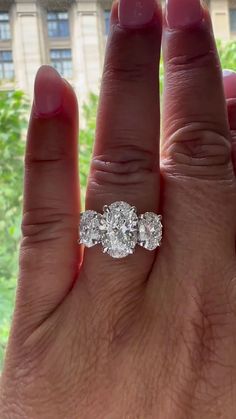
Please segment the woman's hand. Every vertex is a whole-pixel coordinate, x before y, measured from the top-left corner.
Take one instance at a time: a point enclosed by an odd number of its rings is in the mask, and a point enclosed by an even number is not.
[[[152,0],[121,0],[119,18],[117,1],[113,7],[102,85],[95,145],[85,207],[101,212],[104,204],[122,200],[136,206],[139,213],[150,211],[163,214],[164,234],[162,247],[156,252],[149,252],[139,247],[134,255],[118,261],[102,253],[100,245],[82,252],[77,243],[79,216],[79,184],[77,170],[77,142],[78,126],[76,97],[70,86],[48,67],[41,68],[36,78],[34,102],[29,126],[25,165],[25,187],[19,281],[15,313],[1,383],[0,418],[49,419],[186,419],[233,419],[236,415],[236,262],[235,248],[236,226],[236,183],[231,150],[236,127],[236,96],[234,75],[226,79],[231,131],[229,126],[221,73],[208,11],[200,6],[199,0],[169,0],[163,26],[163,47],[165,71],[161,156],[159,161],[159,95],[157,86],[162,27],[162,12]]]

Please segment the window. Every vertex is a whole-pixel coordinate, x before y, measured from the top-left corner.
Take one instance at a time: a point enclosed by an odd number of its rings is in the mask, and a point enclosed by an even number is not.
[[[104,11],[105,27],[105,35],[107,36],[109,34],[110,26],[110,15],[111,11],[110,10],[106,10]]]
[[[0,12],[0,40],[7,40],[11,39],[10,26],[9,18],[9,14],[6,12]]]
[[[236,33],[236,9],[230,9],[229,14],[230,12],[230,28],[231,32]]]
[[[69,37],[70,32],[69,31],[69,23],[68,12],[48,12],[47,16],[48,28],[48,36],[51,38],[55,38],[62,37],[64,38]]]
[[[0,78],[1,80],[6,79],[10,80],[14,78],[14,69],[13,65],[12,52],[10,51],[0,51]]]
[[[71,49],[51,49],[50,52],[51,63],[54,68],[63,76],[69,78],[71,78],[73,73],[72,68],[72,56]]]

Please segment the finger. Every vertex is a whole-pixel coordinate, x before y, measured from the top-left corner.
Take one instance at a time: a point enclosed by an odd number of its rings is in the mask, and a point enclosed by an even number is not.
[[[86,207],[102,213],[103,205],[117,201],[125,201],[137,207],[139,213],[147,211],[158,211],[159,203],[159,100],[158,71],[160,51],[162,22],[162,15],[159,7],[154,0],[136,1],[121,0],[119,4],[113,4],[111,19],[111,31],[107,48],[102,84],[98,116],[96,140],[87,193]],[[155,253],[138,248],[135,255],[120,260],[110,259],[112,257],[102,254],[102,249],[98,246],[85,252],[84,270],[86,270],[86,277],[92,278],[98,287],[102,284],[97,278],[102,276],[102,283],[108,291],[108,283],[113,287],[127,288],[131,282],[135,287],[139,282],[143,283],[154,257]],[[137,281],[129,278],[134,277],[134,268]],[[120,269],[122,265],[122,279]]]
[[[162,163],[161,167],[165,189],[163,213],[164,217],[165,237],[162,249],[162,256],[171,258],[174,262],[170,266],[171,272],[176,273],[172,277],[174,282],[184,264],[188,265],[196,249],[202,248],[198,265],[204,264],[202,260],[208,256],[211,267],[222,249],[222,254],[233,254],[235,227],[235,190],[232,186],[235,181],[232,164],[230,136],[227,117],[221,70],[210,19],[208,11],[201,6],[200,0],[169,0],[167,4],[165,26],[163,37],[163,49],[165,73],[164,109]],[[188,268],[186,269],[186,282],[189,278]],[[176,250],[176,243],[180,244]],[[192,274],[192,281],[196,280]]]
[[[227,101],[228,117],[231,134],[232,142],[232,148],[233,160],[235,175],[236,173],[236,73],[230,70],[224,70],[223,73],[223,79],[225,95]]]
[[[184,4],[182,15],[177,13],[179,6],[177,0],[169,0],[166,14],[167,20],[163,38],[163,45],[165,69],[164,116],[164,135],[165,141],[163,149],[163,156],[174,157],[177,161],[173,162],[177,165],[180,159],[179,166],[187,171],[185,175],[203,176],[203,163],[207,172],[217,171],[216,175],[220,176],[219,169],[220,161],[224,162],[229,154],[228,144],[223,139],[228,137],[228,130],[221,72],[208,12],[201,7],[200,0],[181,0]],[[198,145],[207,149],[206,151],[215,150],[214,157],[210,158],[213,154],[209,152],[202,161],[202,165],[199,165],[199,158],[196,154]],[[204,133],[207,138],[206,132],[214,131],[214,143],[210,147],[211,139],[202,137],[198,140],[193,138],[195,131]],[[193,164],[187,166],[187,160],[191,160]],[[174,137],[177,132],[178,138]]]
[[[30,327],[34,328],[48,316],[64,298],[70,288],[78,270],[79,259],[77,241],[77,233],[79,206],[77,167],[77,138],[78,132],[77,101],[71,87],[59,75],[54,69],[48,66],[42,66],[38,72],[35,83],[35,97],[28,131],[25,161],[25,183],[23,217],[22,228],[23,236],[20,255],[20,272],[17,303],[17,320],[21,324],[20,331],[23,324],[28,332]]]
[[[103,205],[116,200],[126,200],[138,206],[140,210],[151,209],[156,209],[158,204],[158,157],[159,113],[158,70],[161,36],[161,15],[154,0],[143,1],[144,15],[144,22],[140,21],[140,17],[135,11],[135,7],[142,7],[134,1],[120,0],[120,21],[118,17],[118,3],[114,5],[111,17],[111,32],[107,49],[102,84],[97,125],[97,132],[89,186],[87,194],[87,206],[101,211]]]

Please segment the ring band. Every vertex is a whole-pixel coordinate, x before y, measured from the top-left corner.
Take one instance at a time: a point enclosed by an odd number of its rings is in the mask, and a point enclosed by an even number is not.
[[[123,258],[135,252],[136,244],[150,251],[154,250],[161,245],[163,228],[162,223],[162,216],[151,212],[147,212],[138,216],[136,207],[132,206],[123,201],[113,203],[109,206],[105,205],[103,208],[103,214],[90,210],[81,213],[79,232],[79,244],[83,244],[85,247],[90,248],[98,244],[102,245],[104,253],[108,253],[112,258]]]

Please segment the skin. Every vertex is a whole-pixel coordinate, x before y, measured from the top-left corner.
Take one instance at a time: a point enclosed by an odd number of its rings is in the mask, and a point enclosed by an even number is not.
[[[138,207],[138,212],[153,211],[163,214],[164,233],[163,244],[157,252],[148,252],[138,247],[134,255],[122,260],[115,260],[103,254],[98,246],[83,252],[76,243],[79,214],[79,185],[77,171],[77,143],[78,123],[76,98],[71,87],[63,80],[64,102],[59,112],[47,117],[38,115],[33,105],[27,140],[24,202],[19,280],[16,305],[0,388],[0,419],[37,418],[104,419],[233,419],[236,415],[236,259],[235,255],[236,211],[236,181],[232,156],[232,143],[235,136],[235,114],[236,100],[230,98],[228,115],[221,74],[208,12],[200,25],[190,29],[169,30],[163,22],[163,47],[165,67],[165,85],[163,109],[161,156],[159,160],[159,104],[157,86],[157,69],[161,40],[161,11],[157,12],[155,22],[144,29],[126,30],[119,27],[116,2],[112,11],[112,30],[108,44],[102,85],[95,146],[86,200],[86,208],[102,211],[102,206],[121,199]]]

